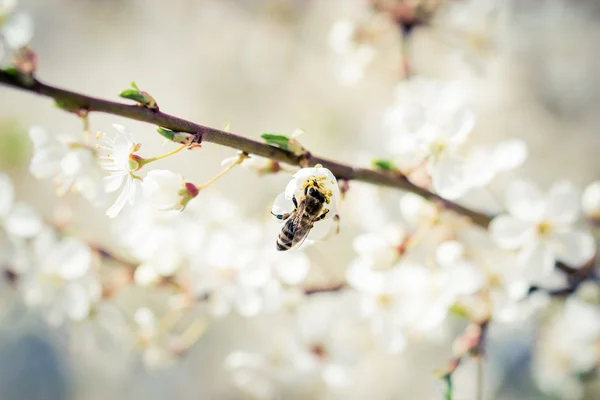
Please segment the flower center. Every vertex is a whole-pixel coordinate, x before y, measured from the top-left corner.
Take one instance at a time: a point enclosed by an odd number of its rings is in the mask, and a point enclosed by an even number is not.
[[[536,230],[537,234],[542,237],[547,236],[552,230],[552,225],[551,223],[547,221],[543,221],[537,225]]]
[[[327,351],[324,345],[319,343],[314,343],[316,344],[311,345],[309,349],[310,353],[314,355],[317,359],[323,360],[328,357],[327,356]]]
[[[447,146],[444,142],[440,140],[436,140],[429,145],[429,151],[432,157],[436,158],[440,156],[445,150]]]
[[[378,305],[382,307],[383,308],[389,308],[392,304],[393,300],[391,296],[387,294],[379,294],[376,299]]]

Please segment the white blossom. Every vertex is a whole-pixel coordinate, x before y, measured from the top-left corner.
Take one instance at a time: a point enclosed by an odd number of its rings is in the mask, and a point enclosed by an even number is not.
[[[30,165],[30,171],[36,178],[45,179],[52,178],[59,186],[57,191],[59,195],[65,194],[71,188],[82,194],[87,199],[91,201],[99,201],[102,193],[102,181],[103,175],[95,160],[95,151],[86,145],[53,136],[40,127],[31,127],[28,134],[34,145],[34,153]]]
[[[418,170],[422,167],[430,178],[433,189],[443,197],[450,199],[456,199],[463,196],[471,189],[486,186],[498,173],[521,166],[527,155],[527,149],[523,140],[509,139],[492,146],[471,146],[467,141],[475,126],[476,117],[468,104],[466,92],[456,83],[429,82],[421,79],[417,79],[397,86],[395,103],[384,114],[384,128],[388,133],[390,139],[389,148],[400,170]]]
[[[570,297],[559,312],[552,320],[549,328],[544,333],[539,343],[535,358],[534,376],[541,389],[545,392],[557,395],[566,399],[583,399],[585,391],[584,384],[578,377],[592,372],[599,365],[600,357],[597,350],[600,343],[600,307],[598,303],[598,287],[591,283],[596,294],[596,299],[586,300],[580,295],[587,285],[582,285],[576,296]]]
[[[328,169],[319,166],[312,168],[304,168],[296,173],[286,187],[285,191],[278,196],[273,203],[272,212],[275,216],[294,212],[293,196],[299,204],[305,196],[304,192],[306,185],[310,182],[315,182],[330,201],[322,206],[329,211],[322,220],[316,222],[306,238],[308,243],[323,239],[332,233],[337,229],[337,225],[340,197],[340,193],[336,178]]]
[[[105,187],[105,191],[109,193],[121,190],[115,203],[106,211],[106,215],[112,218],[116,217],[128,201],[131,206],[134,203],[136,191],[136,182],[142,179],[134,174],[141,166],[139,157],[134,153],[141,147],[135,141],[131,133],[122,126],[117,124],[112,124],[117,133],[111,138],[106,133],[100,133],[98,138],[100,139],[97,146],[99,154],[98,159],[99,165],[109,174],[104,179]]]
[[[450,4],[440,23],[445,36],[456,49],[467,64],[478,73],[483,73],[487,62],[500,48],[502,39],[505,34],[506,17],[510,6],[510,2],[500,2],[493,0],[468,0],[463,2]]]
[[[2,36],[3,42],[11,49],[18,49],[25,46],[31,41],[33,34],[33,22],[31,16],[23,12],[19,12],[15,11],[17,0],[2,0],[0,3],[0,36]],[[1,46],[0,48],[0,58],[3,55]]]
[[[531,280],[539,279],[551,273],[556,260],[560,260],[575,268],[580,267],[594,255],[596,245],[590,233],[573,226],[579,215],[579,200],[577,192],[569,182],[563,181],[554,184],[545,197],[532,183],[525,181],[515,181],[507,189],[505,202],[508,213],[494,218],[489,229],[492,237],[500,248],[511,250],[519,250],[518,262],[524,269],[525,275]]]
[[[265,399],[279,398],[289,392],[312,398],[322,398],[318,394],[343,393],[343,390],[352,388],[351,371],[359,358],[361,350],[359,329],[350,311],[353,304],[346,296],[336,297],[321,296],[311,299],[300,307],[295,323],[276,326],[277,340],[268,340],[257,350],[255,345],[252,350],[236,350],[229,354],[225,361],[225,368],[231,375],[232,381],[237,387],[256,398]]]
[[[202,257],[196,258],[192,270],[194,286],[193,290],[198,296],[209,295],[209,310],[213,316],[226,316],[233,308],[240,314],[247,317],[253,316],[262,311],[264,304],[262,290],[271,278],[271,271],[267,263],[259,258],[260,251],[261,227],[255,223],[249,221],[245,224],[240,222],[235,226],[213,232],[207,239]]]
[[[5,174],[0,172],[0,226],[10,235],[19,238],[27,239],[35,237],[42,229],[43,224],[39,215],[30,205],[23,203],[14,203],[14,189],[11,179]]]
[[[333,63],[335,72],[335,76],[339,83],[348,86],[356,84],[363,77],[365,68],[371,63],[375,56],[375,50],[372,45],[365,40],[362,40],[360,33],[361,27],[352,21],[347,19],[340,19],[334,23],[329,34],[329,45],[335,56]]]
[[[353,243],[354,249],[359,257],[353,261],[353,265],[349,268],[367,268],[373,270],[383,270],[391,268],[395,265],[403,251],[406,238],[406,234],[403,229],[395,225],[391,225],[386,227],[383,231],[375,233],[368,233],[362,234],[356,237]]]
[[[443,196],[449,198],[458,198],[468,190],[465,180],[465,159],[460,152],[475,124],[475,114],[467,106],[465,93],[455,84],[440,84],[418,80],[399,85],[396,91],[396,102],[385,114],[384,125],[391,137],[390,147],[393,152],[405,160],[421,159],[426,162],[425,167],[432,180],[433,188]]]
[[[55,235],[51,230],[47,229],[35,239],[34,262],[31,269],[23,277],[21,288],[26,302],[29,306],[41,308],[48,321],[55,325],[61,324],[67,318],[74,320],[82,320],[88,317],[94,303],[100,298],[101,288],[92,270],[92,260],[90,248],[82,242],[74,238],[57,239]]]

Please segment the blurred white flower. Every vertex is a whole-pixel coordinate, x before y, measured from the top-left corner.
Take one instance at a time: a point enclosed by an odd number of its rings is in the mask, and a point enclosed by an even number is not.
[[[422,160],[431,178],[434,189],[442,196],[453,199],[459,197],[469,189],[465,179],[465,159],[461,152],[468,137],[475,125],[475,114],[468,108],[464,91],[456,84],[442,84],[419,79],[401,84],[397,87],[395,104],[387,110],[384,119],[384,126],[390,136],[390,150],[405,161],[400,161],[401,164],[406,162],[415,163],[414,159]]]
[[[450,3],[446,13],[441,13],[443,18],[438,23],[443,30],[444,40],[449,40],[451,45],[455,47],[466,63],[478,73],[484,72],[486,61],[497,52],[504,34],[505,18],[510,7],[510,2],[500,2],[493,0],[469,0],[456,3]]]
[[[164,330],[169,330],[170,326],[165,328],[164,322],[157,319],[154,311],[147,307],[140,307],[134,312],[133,319],[136,325],[136,334],[138,338],[138,343],[142,349],[142,360],[145,366],[150,370],[165,369],[172,365],[177,359],[176,354],[169,348],[165,342],[164,337],[167,332]]]
[[[583,399],[585,391],[584,383],[579,377],[592,372],[600,363],[600,354],[597,349],[600,344],[600,305],[595,301],[587,301],[577,294],[568,298],[559,313],[552,320],[549,329],[544,331],[539,342],[535,358],[534,376],[541,389],[545,392],[557,395],[566,399]],[[598,288],[594,283],[594,290],[598,293]]]
[[[19,280],[25,301],[29,306],[41,308],[45,316],[52,325],[59,325],[67,318],[74,320],[82,320],[88,317],[93,305],[101,297],[101,287],[92,270],[92,258],[90,249],[86,244],[74,238],[57,239],[53,231],[48,228],[35,239],[34,248],[34,255],[35,259],[30,270]]]
[[[86,366],[92,365],[96,368],[101,368],[102,372],[113,378],[123,377],[132,367],[132,363],[136,355],[132,350],[134,336],[129,322],[125,317],[121,309],[111,302],[99,302],[94,305],[92,314],[86,320],[73,321],[68,326],[70,334],[69,339],[69,349],[77,360],[77,365],[82,364]]]
[[[348,389],[352,387],[351,371],[360,357],[361,348],[360,343],[360,330],[353,316],[352,310],[353,304],[346,295],[340,296],[318,296],[308,299],[299,311],[295,324],[286,324],[273,335],[278,340],[267,340],[263,348],[258,350],[253,345],[253,351],[236,350],[228,355],[225,361],[225,368],[231,375],[234,385],[256,398],[265,399],[281,398],[286,393],[293,392],[303,398],[321,398],[338,390]]]
[[[389,150],[392,154],[399,169],[415,172],[424,170],[431,179],[431,184],[436,192],[447,199],[456,199],[466,194],[470,189],[483,187],[489,184],[498,173],[518,167],[524,162],[527,156],[527,147],[523,141],[516,139],[505,140],[493,146],[469,146],[468,139],[475,125],[475,115],[468,105],[466,93],[458,83],[443,83],[417,79],[397,85],[395,102],[385,113],[383,123],[389,137]]]
[[[353,242],[354,251],[358,254],[358,258],[354,260],[350,268],[367,268],[373,270],[383,270],[388,269],[394,266],[405,249],[404,247],[406,238],[406,234],[403,229],[394,225],[386,226],[383,231],[375,233],[367,233],[357,236]]]
[[[510,250],[519,250],[518,262],[523,268],[528,279],[533,280],[549,275],[552,271],[556,260],[562,261],[574,268],[580,267],[594,256],[596,246],[593,238],[589,232],[573,227],[579,215],[579,199],[576,190],[569,182],[563,181],[555,183],[545,197],[532,183],[525,181],[514,181],[507,189],[505,202],[508,213],[494,218],[489,228],[490,234],[499,247]]]
[[[294,174],[293,178],[288,184],[284,192],[277,196],[273,204],[272,210],[272,214],[276,215],[283,215],[292,213],[295,209],[293,201],[294,197],[299,205],[306,196],[305,191],[312,187],[321,192],[325,196],[326,201],[323,205],[323,211],[328,210],[324,218],[316,222],[308,234],[306,242],[308,243],[323,239],[333,232],[339,218],[338,212],[340,199],[340,193],[336,178],[327,168],[317,166],[313,168],[304,168]],[[285,223],[285,221],[277,218],[278,221]]]
[[[406,193],[401,197],[399,204],[400,211],[404,221],[414,229],[416,229],[424,224],[429,224],[437,218],[438,214],[438,210],[434,204],[415,194],[411,193]]]
[[[587,186],[584,191],[581,199],[582,205],[582,209],[585,216],[591,220],[600,222],[600,181],[594,181]]]
[[[411,261],[401,260],[393,268],[382,271],[377,271],[369,268],[366,264],[360,265],[355,262],[347,272],[347,280],[350,285],[361,293],[361,314],[369,319],[373,333],[387,351],[393,353],[399,352],[407,345],[408,335],[432,335],[443,323],[451,307],[462,297],[476,294],[485,285],[485,276],[473,263],[465,259],[463,246],[459,242],[447,241],[439,244],[435,250],[437,265],[430,268]]]
[[[17,49],[27,45],[31,40],[33,36],[33,23],[32,19],[28,14],[21,12],[15,12],[15,8],[17,4],[17,0],[0,0],[0,35],[8,47],[12,49]],[[2,49],[0,46],[0,59],[2,56]]]
[[[498,173],[516,168],[523,164],[527,157],[527,146],[522,140],[516,139],[509,139],[496,144],[495,146],[477,146],[467,151],[465,155],[464,174],[465,181],[469,188],[478,188],[487,186]]]
[[[168,170],[152,170],[147,174],[142,183],[142,188],[145,196],[158,210],[182,210],[187,204],[191,200],[198,194],[198,190],[195,185],[186,182],[182,176]]]
[[[98,164],[109,174],[104,179],[105,187],[105,191],[109,193],[122,189],[115,203],[106,211],[106,215],[112,218],[116,217],[122,209],[127,201],[133,206],[136,190],[136,182],[142,179],[133,173],[137,171],[141,168],[141,158],[134,153],[141,147],[135,141],[132,135],[122,126],[114,123],[113,126],[117,132],[114,137],[110,138],[106,133],[99,133],[98,138],[100,140],[98,144]]]
[[[407,340],[400,314],[404,304],[402,294],[406,284],[398,274],[399,270],[395,269],[377,273],[373,273],[366,269],[349,269],[347,275],[347,280],[351,287],[361,292],[361,296],[359,306],[360,314],[369,320],[371,331],[386,352],[395,353],[402,351],[406,346]]]
[[[261,231],[261,226],[253,222],[248,222],[239,221],[237,225],[215,231],[207,238],[204,250],[194,261],[191,267],[193,291],[199,297],[208,295],[209,312],[213,315],[219,317],[228,315],[233,308],[240,314],[247,317],[254,316],[263,310],[264,304],[263,290],[272,277],[269,265],[260,257]]]
[[[361,34],[361,30],[365,29],[358,26],[352,21],[345,19],[340,19],[334,23],[329,34],[329,45],[335,56],[333,63],[335,72],[335,76],[339,83],[343,85],[354,85],[363,77],[365,68],[371,63],[375,56],[375,50],[371,44],[367,42],[368,35]]]
[[[36,178],[43,179],[52,178],[59,186],[57,191],[59,195],[63,195],[71,188],[82,194],[87,199],[91,201],[98,201],[103,193],[102,186],[103,175],[96,162],[94,149],[80,143],[67,141],[50,134],[41,127],[34,126],[29,129],[29,136],[34,145],[34,153],[30,165],[30,171]]]
[[[13,184],[8,176],[0,171],[0,226],[11,236],[27,239],[35,237],[43,228],[43,224],[39,214],[30,205],[23,203],[14,203],[14,191]]]

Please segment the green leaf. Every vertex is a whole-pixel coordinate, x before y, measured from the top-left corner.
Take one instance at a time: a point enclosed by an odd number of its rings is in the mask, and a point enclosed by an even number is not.
[[[55,100],[54,105],[56,107],[68,112],[71,112],[76,113],[81,110],[80,106],[74,102],[65,100]]]
[[[138,87],[134,81],[133,80],[130,84],[131,87],[137,91],[140,91],[139,87]]]
[[[123,98],[129,99],[144,104],[146,100],[142,93],[141,94],[138,90],[132,89],[127,89],[123,91],[122,91],[119,96]]]
[[[15,67],[11,66],[4,68],[3,71],[8,74],[14,77],[18,77],[19,76],[19,72]]]
[[[173,141],[176,132],[166,129],[167,128],[158,127],[157,130],[157,132],[167,139]]]
[[[372,164],[375,168],[386,171],[395,171],[396,169],[392,161],[386,160],[377,159],[372,161]]]
[[[283,135],[271,133],[262,133],[260,138],[263,138],[267,144],[275,146],[283,149],[288,150],[288,143],[291,139]]]

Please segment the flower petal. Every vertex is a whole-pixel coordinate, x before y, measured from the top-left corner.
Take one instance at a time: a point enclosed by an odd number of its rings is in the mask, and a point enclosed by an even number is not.
[[[14,207],[6,219],[5,227],[8,232],[19,237],[28,238],[36,236],[42,229],[43,225],[40,217],[36,211],[33,208],[26,204],[18,203]]]
[[[577,191],[571,183],[567,181],[561,181],[554,184],[550,189],[548,195],[548,203],[547,216],[551,222],[561,224],[571,224],[576,221],[579,215],[579,196]]]
[[[294,205],[290,198],[286,197],[286,193],[280,193],[275,199],[271,210],[272,214],[279,215],[290,213],[294,210]],[[279,222],[285,222],[277,218],[273,216],[274,219]]]
[[[527,157],[528,152],[527,147],[524,141],[517,139],[511,139],[503,141],[496,145],[493,155],[492,162],[496,170],[501,171],[511,170],[523,164]]]
[[[333,219],[329,217],[329,213],[326,219],[316,222],[315,222],[313,227],[310,231],[307,237],[307,240],[317,241],[325,239],[329,235],[336,229],[335,223]]]
[[[516,249],[520,247],[533,237],[532,226],[530,223],[521,220],[508,215],[502,215],[493,219],[489,226],[489,230],[493,241],[500,247],[504,249]]]
[[[535,185],[528,181],[522,180],[513,181],[507,188],[506,193],[506,206],[509,213],[513,216],[524,221],[532,221],[537,222],[544,214],[546,210],[546,203],[541,193]]]
[[[494,178],[496,171],[494,164],[490,161],[492,157],[492,152],[486,148],[476,148],[469,152],[465,161],[464,170],[465,179],[471,186],[478,187],[482,187],[486,185]]]
[[[106,215],[110,218],[115,218],[120,212],[124,206],[127,201],[132,184],[131,179],[127,179],[124,186],[114,204],[106,211]]]
[[[557,258],[574,268],[580,267],[588,261],[594,256],[596,249],[596,244],[592,235],[584,231],[578,230],[573,232],[557,233],[554,234],[551,242]]]
[[[80,241],[74,238],[65,238],[53,252],[53,256],[60,267],[59,268],[59,273],[62,278],[66,280],[73,280],[83,277],[90,269],[92,259],[89,247]]]
[[[23,13],[14,13],[8,20],[3,27],[3,33],[4,39],[10,48],[17,49],[27,45],[31,40],[33,36],[33,21],[30,15]]]
[[[523,248],[519,253],[517,257],[517,261],[524,269],[524,276],[531,281],[539,280],[540,279],[551,274],[554,267],[555,259],[554,253],[550,247],[550,246],[544,243],[534,243]]]
[[[433,165],[432,178],[433,186],[437,193],[448,199],[455,199],[463,195],[469,188],[464,178],[464,160],[457,155],[450,154],[443,157]]]
[[[125,180],[125,175],[123,174],[111,174],[111,175],[104,177],[103,180],[104,185],[106,193],[111,193],[119,189],[123,184],[124,178]]]

